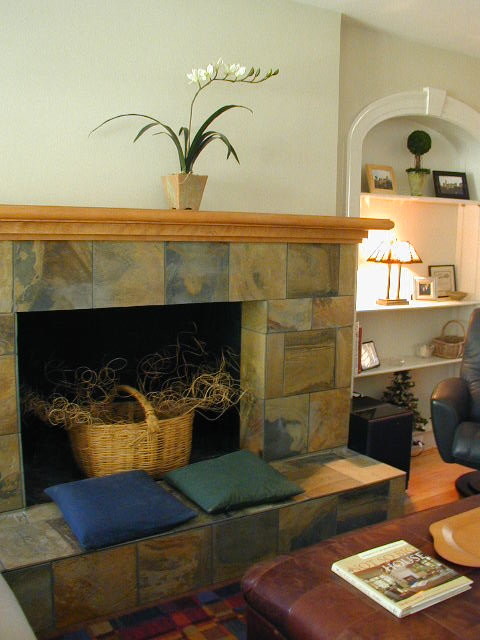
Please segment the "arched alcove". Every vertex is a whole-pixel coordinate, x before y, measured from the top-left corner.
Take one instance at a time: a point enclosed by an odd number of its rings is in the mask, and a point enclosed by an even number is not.
[[[421,123],[434,129],[448,137],[460,139],[465,136],[471,141],[475,141],[480,151],[480,114],[471,107],[460,101],[447,95],[445,90],[426,87],[422,90],[398,93],[383,98],[372,103],[363,109],[358,115],[351,126],[347,142],[347,169],[346,202],[347,216],[354,217],[359,216],[359,195],[361,191],[363,155],[363,147],[365,139],[371,130],[385,121],[401,118],[419,119]]]
[[[368,188],[365,168],[367,164],[393,166],[398,187],[398,195],[411,195],[406,168],[414,165],[414,158],[408,150],[406,143],[409,134],[416,129],[424,130],[430,135],[432,142],[431,150],[422,158],[422,166],[431,170],[453,171],[466,173],[471,200],[477,200],[479,191],[477,183],[479,174],[480,152],[479,142],[458,126],[441,119],[427,116],[403,116],[386,120],[376,125],[367,133],[363,142],[362,161],[362,179],[361,188],[362,192],[368,192]],[[435,193],[432,175],[425,182],[423,196],[434,197]]]
[[[375,304],[376,298],[384,298],[387,279],[387,267],[366,262],[370,246],[377,244],[381,236],[374,233],[360,246],[357,276],[357,319],[362,329],[362,341],[374,341],[381,364],[377,369],[354,375],[354,390],[368,396],[380,398],[394,370],[412,370],[421,414],[429,418],[429,399],[435,382],[455,374],[458,365],[451,361],[426,361],[417,357],[417,347],[429,343],[451,319],[459,320],[466,326],[472,308],[480,303],[480,185],[475,183],[480,172],[480,113],[440,89],[426,88],[422,90],[393,94],[370,104],[354,119],[347,141],[347,166],[346,205],[347,215],[388,218],[395,222],[394,234],[400,239],[411,241],[422,259],[422,263],[405,266],[401,272],[401,297],[409,300],[409,304],[395,308]],[[432,136],[432,150],[423,158],[422,166],[431,169],[466,172],[472,201],[435,198],[432,179],[422,197],[410,197],[405,168],[412,166],[412,157],[406,146],[406,138],[413,129],[425,129]],[[466,305],[435,300],[424,306],[411,298],[415,288],[414,276],[428,277],[430,265],[453,265],[456,271],[456,288],[468,292]],[[362,172],[366,163],[393,166],[398,182],[398,195],[362,194]],[[363,190],[367,191],[364,177]]]

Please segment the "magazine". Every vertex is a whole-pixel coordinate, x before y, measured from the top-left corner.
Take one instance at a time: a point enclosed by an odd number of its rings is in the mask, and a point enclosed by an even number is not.
[[[336,573],[395,615],[401,617],[411,614],[469,589],[473,581],[465,576],[461,575],[438,560],[426,554],[403,539],[351,556],[333,563],[331,569]]]

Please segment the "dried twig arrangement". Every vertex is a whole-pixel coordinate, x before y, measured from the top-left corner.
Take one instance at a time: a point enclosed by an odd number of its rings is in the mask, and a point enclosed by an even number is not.
[[[236,406],[243,394],[237,378],[231,373],[238,369],[237,358],[227,349],[223,350],[221,356],[214,358],[207,353],[204,343],[198,340],[192,332],[179,335],[176,344],[167,347],[160,352],[148,355],[141,359],[137,366],[137,387],[147,397],[159,419],[171,418],[195,411],[202,412],[208,419],[215,419],[231,407]],[[24,397],[24,411],[33,413],[43,421],[69,429],[80,424],[107,424],[140,421],[144,418],[138,403],[120,400],[117,387],[121,384],[120,374],[127,362],[119,357],[97,371],[84,367],[71,371],[49,367],[48,377],[54,384],[54,393],[47,399],[34,392],[25,392]]]
[[[45,422],[70,428],[73,424],[111,423],[114,417],[114,400],[117,395],[116,389],[118,384],[119,373],[126,365],[126,360],[118,358],[109,362],[97,372],[87,367],[83,366],[73,370],[66,369],[52,363],[48,363],[45,372],[46,378],[54,385],[54,391],[47,399],[32,390],[26,390],[23,394],[23,409],[25,413],[32,413]],[[119,422],[123,420],[119,414],[114,422]]]

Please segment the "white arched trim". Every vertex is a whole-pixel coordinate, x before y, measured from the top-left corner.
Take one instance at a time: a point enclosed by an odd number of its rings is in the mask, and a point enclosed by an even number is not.
[[[414,116],[429,116],[436,117],[456,125],[468,133],[480,142],[480,113],[464,103],[448,96],[445,90],[426,87],[422,90],[393,94],[372,103],[362,110],[355,119],[350,129],[347,141],[347,181],[346,208],[348,216],[359,217],[359,196],[361,189],[361,175],[363,142],[369,131],[378,124],[386,120],[397,117]]]

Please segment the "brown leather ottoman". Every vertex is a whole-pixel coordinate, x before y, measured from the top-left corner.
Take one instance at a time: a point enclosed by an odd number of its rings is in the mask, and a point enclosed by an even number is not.
[[[248,640],[353,640],[374,639],[445,640],[449,639],[476,640],[480,639],[480,569],[450,565],[475,580],[471,590],[401,619],[393,615],[331,571],[331,564],[336,560],[399,539],[405,539],[432,556],[436,556],[428,528],[433,522],[480,506],[480,494],[446,505],[340,535],[310,547],[253,566],[244,576],[242,586],[247,605]]]

